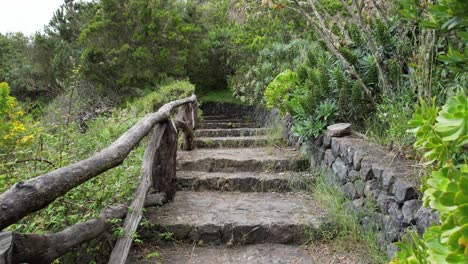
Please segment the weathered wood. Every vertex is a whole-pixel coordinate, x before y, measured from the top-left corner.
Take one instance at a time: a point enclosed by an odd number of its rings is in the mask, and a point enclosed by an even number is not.
[[[144,206],[146,208],[148,207],[161,206],[168,202],[167,201],[165,193],[148,193],[145,201]]]
[[[183,133],[183,138],[182,136],[183,141],[182,144],[181,149],[186,151],[193,150],[194,146],[194,142],[193,144],[194,139],[194,135],[193,131],[186,122],[178,120],[174,121],[175,124],[177,129],[182,131]]]
[[[13,237],[12,232],[4,232],[0,233],[0,264],[8,264],[12,263],[13,242]]]
[[[187,151],[191,150],[195,147],[193,143],[194,137],[193,130],[195,126],[194,116],[194,108],[191,104],[187,104],[180,107],[176,119],[175,123],[177,128],[178,129],[182,130],[183,134],[183,140],[182,144],[181,149]]]
[[[172,201],[174,199],[176,188],[176,167],[177,145],[177,131],[174,124],[171,120],[170,122],[168,122],[162,138],[158,149],[156,151],[154,158],[154,164],[152,168],[153,188],[156,192],[165,193],[168,201]]]
[[[32,263],[36,264],[49,263],[66,253],[74,247],[86,241],[88,241],[98,236],[108,229],[113,224],[108,220],[115,219],[121,219],[125,217],[128,208],[124,205],[120,205],[107,208],[100,214],[98,218],[89,220],[88,221],[71,226],[60,232],[53,234],[38,235],[36,234],[25,234],[13,233],[13,246],[14,250],[12,256],[11,263]]]
[[[199,124],[198,115],[198,103],[196,100],[195,103],[192,104],[193,108],[193,116],[192,114],[193,118],[194,125],[193,128],[194,130],[198,128]]]
[[[124,222],[124,227],[125,235],[117,241],[115,246],[112,252],[108,263],[113,264],[119,264],[117,263],[125,264],[132,241],[132,235],[137,229],[143,215],[142,210],[144,206],[147,194],[149,189],[152,185],[153,179],[153,170],[156,154],[166,130],[173,125],[167,121],[166,122],[158,124],[154,127],[150,141],[145,151],[142,163],[142,171],[139,184],[136,191],[135,198],[130,206],[131,211],[127,216]]]
[[[45,207],[59,197],[62,196],[75,187],[114,167],[120,165],[125,159],[129,153],[151,130],[155,124],[168,120],[173,108],[189,103],[194,103],[197,97],[193,94],[190,98],[174,101],[164,105],[155,113],[149,114],[131,128],[108,147],[92,157],[34,178],[24,182],[17,183],[4,193],[0,195],[0,230],[5,228],[21,219],[31,213],[39,210]]]

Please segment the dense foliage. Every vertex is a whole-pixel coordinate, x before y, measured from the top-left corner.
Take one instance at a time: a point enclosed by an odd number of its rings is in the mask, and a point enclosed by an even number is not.
[[[424,183],[426,204],[441,212],[441,225],[430,228],[421,241],[413,234],[394,263],[457,263],[466,251],[466,153],[467,137],[466,96],[468,84],[468,33],[468,2],[464,0],[394,0],[390,1],[332,0],[295,1],[291,0],[192,0],[184,1],[134,0],[66,1],[56,12],[44,30],[31,36],[16,33],[0,34],[0,193],[17,182],[84,158],[105,147],[143,115],[169,100],[188,95],[196,89],[199,95],[209,95],[205,99],[251,104],[262,104],[269,108],[278,108],[282,116],[291,116],[294,121],[292,131],[302,143],[316,138],[328,124],[344,121],[353,123],[355,130],[401,154],[425,161],[429,181]],[[53,231],[94,216],[104,205],[127,199],[133,190],[138,171],[138,162],[143,150],[139,147],[123,165],[74,190],[45,209],[11,227],[15,230],[31,232]],[[410,127],[414,133],[406,133]]]
[[[465,93],[460,93],[456,96],[449,98],[446,104],[440,110],[432,101],[432,105],[427,105],[422,99],[410,123],[411,130],[416,136],[415,148],[422,152],[427,165],[435,163],[430,176],[427,181],[427,188],[424,193],[424,203],[439,212],[441,224],[433,226],[426,230],[422,240],[415,236],[399,244],[402,249],[391,263],[466,263],[468,259],[468,176],[467,155],[464,148],[468,142],[468,98]]]

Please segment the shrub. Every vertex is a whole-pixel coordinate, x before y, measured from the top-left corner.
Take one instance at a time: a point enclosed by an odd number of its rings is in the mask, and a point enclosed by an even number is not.
[[[466,94],[461,92],[456,96],[448,99],[447,103],[440,110],[435,104],[434,99],[431,106],[421,100],[409,125],[412,129],[408,130],[416,135],[415,148],[421,152],[423,159],[427,165],[436,164],[433,168],[432,172],[426,183],[428,187],[425,191],[423,199],[425,206],[429,205],[440,213],[440,225],[433,225],[425,231],[422,240],[415,235],[399,244],[402,251],[397,254],[391,263],[468,263],[468,168],[465,148],[468,142],[468,100]]]
[[[264,97],[266,104],[268,108],[278,107],[282,114],[286,113],[289,109],[288,105],[291,97],[291,93],[297,88],[298,84],[298,77],[296,73],[290,70],[286,70],[275,77],[275,79],[270,83],[265,91]]]
[[[164,104],[171,101],[188,97],[195,93],[195,86],[187,81],[174,81],[162,86],[158,89],[154,90],[150,92],[144,96],[130,103],[134,106],[141,112],[156,111]]]
[[[5,82],[0,83],[0,84],[0,155],[6,154],[16,147],[29,143],[33,138],[33,134],[27,128],[24,122],[24,114],[15,97],[10,96],[10,86]]]

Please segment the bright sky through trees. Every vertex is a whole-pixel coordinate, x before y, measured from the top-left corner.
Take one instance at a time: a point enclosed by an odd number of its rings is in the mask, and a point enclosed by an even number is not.
[[[53,13],[57,10],[64,1],[65,0],[0,0],[0,33],[15,32],[20,31],[27,35],[33,34],[37,31],[42,31],[45,24],[47,24],[52,17]]]

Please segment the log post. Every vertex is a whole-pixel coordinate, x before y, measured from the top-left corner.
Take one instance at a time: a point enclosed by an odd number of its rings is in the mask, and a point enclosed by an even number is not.
[[[166,122],[158,124],[154,127],[150,141],[145,151],[142,163],[142,170],[139,184],[137,188],[135,197],[130,206],[131,211],[127,216],[124,222],[124,227],[125,235],[117,241],[109,259],[109,264],[125,264],[132,242],[132,234],[136,231],[143,216],[142,208],[144,207],[145,202],[149,189],[153,183],[153,168],[155,165],[156,157],[158,150],[161,146],[161,143],[167,130],[172,126],[171,123],[166,121]]]
[[[153,187],[156,192],[165,193],[167,201],[171,201],[174,199],[176,186],[176,162],[178,134],[175,125],[172,121],[167,121],[164,123],[166,127],[154,156],[152,171]]]
[[[198,128],[198,103],[196,100],[192,105],[191,103],[192,109],[192,114],[193,124],[193,128],[194,130]]]
[[[195,120],[196,116],[194,113],[194,108],[192,104],[187,104],[180,107],[175,122],[177,129],[182,130],[183,134],[183,140],[182,144],[181,149],[187,151],[194,149],[193,141],[194,137],[193,132],[195,125]]]
[[[12,262],[13,242],[13,237],[12,232],[4,232],[0,233],[0,264],[11,264]]]

